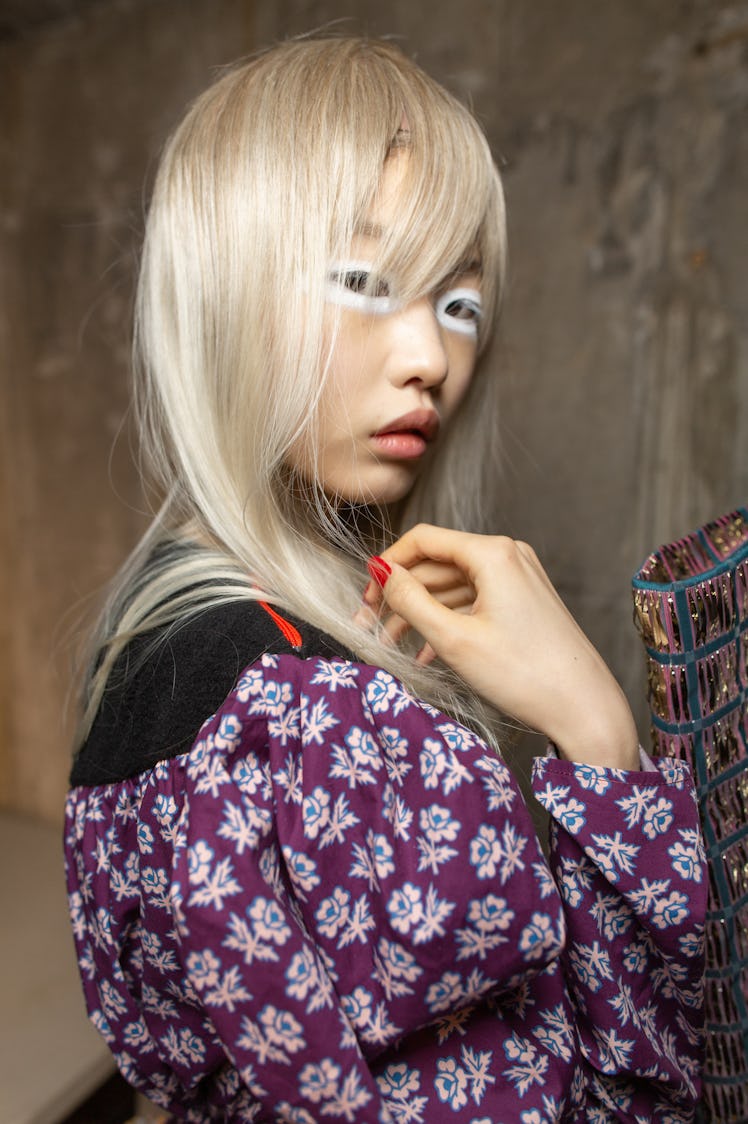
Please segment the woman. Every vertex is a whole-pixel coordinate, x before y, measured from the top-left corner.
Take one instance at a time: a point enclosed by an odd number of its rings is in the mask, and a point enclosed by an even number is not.
[[[629,706],[606,666],[567,613],[529,546],[480,534],[494,425],[492,373],[480,360],[496,314],[505,254],[502,194],[485,141],[472,116],[389,44],[312,38],[285,44],[226,74],[195,103],[165,150],[151,204],[139,288],[136,335],[142,430],[152,472],[166,499],[119,580],[95,639],[68,809],[66,845],[71,909],[87,1003],[126,1077],[179,1118],[195,1121],[689,1121],[698,1092],[704,876],[691,781],[682,763],[641,761]],[[555,821],[548,867],[516,785],[493,743],[497,709],[547,734],[557,751],[534,765],[534,790]]]

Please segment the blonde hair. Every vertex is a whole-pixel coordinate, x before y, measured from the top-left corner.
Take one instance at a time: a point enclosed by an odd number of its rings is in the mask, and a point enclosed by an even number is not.
[[[376,270],[397,278],[399,295],[408,300],[431,291],[470,256],[480,259],[485,313],[479,347],[483,350],[498,308],[505,258],[504,210],[500,182],[483,133],[470,112],[390,43],[361,39],[313,38],[286,42],[227,72],[194,103],[164,150],[150,207],[137,296],[135,344],[136,402],[147,471],[165,498],[150,529],[119,575],[96,633],[80,737],[89,729],[114,663],[130,639],[229,600],[262,598],[324,630],[363,660],[390,669],[420,696],[469,721],[479,719],[480,706],[446,672],[424,671],[406,654],[352,623],[365,580],[363,559],[378,541],[357,535],[356,518],[344,517],[316,483],[300,481],[287,467],[290,447],[311,432],[334,341],[323,339],[324,288],[330,261],[344,257],[379,188],[386,162],[395,149],[407,148],[408,160],[395,218],[381,239]],[[422,519],[458,527],[482,528],[495,439],[494,378],[481,362],[466,398],[411,496],[394,515],[380,517],[383,537]]]

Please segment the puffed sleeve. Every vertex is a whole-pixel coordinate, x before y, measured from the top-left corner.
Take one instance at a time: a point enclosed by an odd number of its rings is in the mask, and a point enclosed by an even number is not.
[[[535,795],[551,816],[551,867],[564,904],[568,935],[563,961],[576,1013],[577,1032],[586,1068],[590,1102],[604,1107],[613,1119],[668,1119],[661,1097],[683,1088],[695,1099],[700,1087],[700,1049],[702,1038],[703,935],[708,879],[694,791],[687,765],[675,759],[657,759],[655,771],[625,772],[546,758],[535,762],[533,781]]]
[[[137,853],[126,835],[129,820],[89,815],[94,797],[79,788],[70,795],[68,875],[89,1005],[127,1076],[162,1104],[192,1119],[382,1122],[415,1091],[397,1084],[399,1070],[385,1064],[420,1029],[510,987],[538,964],[538,951],[513,938],[542,920],[542,955],[548,962],[559,955],[564,933],[560,902],[548,897],[548,873],[525,806],[507,767],[474,734],[414,699],[386,671],[357,664],[267,655],[248,669],[187,754],[163,762],[134,783],[128,805],[136,808]],[[131,871],[129,906],[118,904],[101,942],[98,908],[112,899],[112,872],[95,861],[105,848],[117,868]],[[445,1086],[436,1069],[419,1091],[432,1120],[439,1119]],[[102,981],[114,979],[119,994],[102,997]]]
[[[503,760],[468,730],[411,696],[387,671],[346,661],[266,655],[249,667],[189,750],[120,785],[70,793],[67,846],[71,906],[89,1009],[129,1079],[174,1113],[190,1121],[356,1122],[518,1121],[586,1119],[577,1112],[613,1097],[614,1071],[640,1073],[642,1103],[692,1105],[691,1073],[699,1047],[689,1041],[697,999],[695,933],[668,898],[692,841],[687,779],[649,773],[644,797],[628,779],[592,777],[559,761],[538,766],[535,783],[559,793],[553,813],[565,826],[555,843],[555,884],[519,790]],[[639,854],[650,831],[671,856],[652,858],[657,905],[638,900],[651,875]],[[593,809],[593,790],[605,782],[620,805],[620,842],[604,795]],[[578,903],[572,893],[572,876],[584,883]],[[628,883],[633,846],[638,877]],[[665,806],[648,793],[660,785]]]

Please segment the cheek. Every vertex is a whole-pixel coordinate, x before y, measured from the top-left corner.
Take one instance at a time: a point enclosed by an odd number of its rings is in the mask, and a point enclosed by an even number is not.
[[[348,323],[350,315],[344,312],[339,333],[331,352],[327,381],[322,394],[321,407],[327,425],[335,427],[336,419],[346,420],[350,413],[354,413],[381,369],[381,361],[377,345],[377,337],[370,324]]]
[[[472,340],[459,337],[454,333],[455,338],[450,338],[446,343],[449,362],[449,375],[442,390],[443,412],[445,416],[445,420],[453,414],[466,394],[473,377],[477,356],[477,343]]]

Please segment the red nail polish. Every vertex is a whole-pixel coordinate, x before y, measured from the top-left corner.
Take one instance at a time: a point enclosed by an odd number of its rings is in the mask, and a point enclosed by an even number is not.
[[[368,571],[373,579],[379,587],[383,589],[392,572],[391,568],[387,562],[380,557],[375,555],[370,558],[367,564]]]

